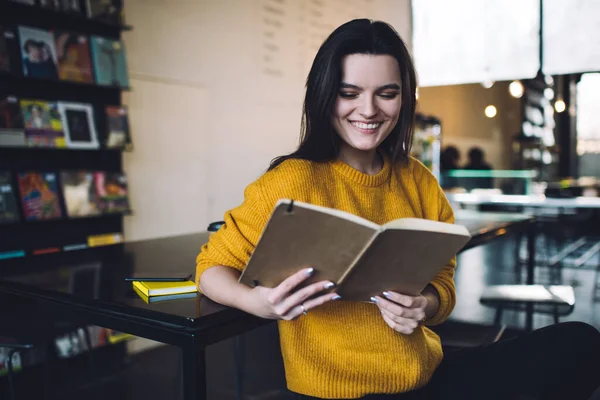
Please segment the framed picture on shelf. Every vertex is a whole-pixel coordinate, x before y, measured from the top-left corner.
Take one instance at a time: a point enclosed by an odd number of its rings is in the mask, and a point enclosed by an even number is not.
[[[94,180],[98,204],[102,214],[123,213],[130,211],[128,195],[128,189],[126,176],[122,173],[108,172],[94,172]]]
[[[89,45],[87,36],[72,32],[55,31],[54,34],[58,65],[59,79],[69,81],[85,83],[94,83]]]
[[[16,222],[20,221],[16,197],[12,184],[11,173],[4,171],[0,171],[0,225]]]
[[[0,94],[0,147],[25,147],[26,144],[23,119],[18,100],[15,96],[4,96]]]
[[[89,18],[111,24],[118,25],[122,23],[122,0],[86,0],[87,10],[87,14]]]
[[[106,106],[106,112],[108,132],[106,143],[106,147],[109,148],[124,149],[130,152],[133,148],[130,134],[128,116],[128,109],[124,106]]]
[[[48,220],[61,218],[62,214],[58,198],[58,192],[57,177],[55,173],[30,172],[18,173],[19,188],[21,196],[21,200],[25,219],[29,221],[36,220]]]
[[[62,120],[62,124],[64,129],[66,142],[68,148],[86,149],[95,149],[99,148],[99,144],[95,127],[93,116],[93,107],[89,104],[75,103],[59,102],[58,106]]]
[[[59,11],[61,7],[60,0],[39,0],[39,4],[41,8],[52,10]]]
[[[67,215],[71,218],[92,216],[101,214],[97,203],[96,192],[94,184],[94,177],[91,172],[83,171],[63,171],[60,174],[63,197],[64,198]]]
[[[16,75],[20,74],[21,64],[19,46],[16,35],[15,30],[6,26],[0,25],[0,73],[8,73]]]
[[[129,88],[129,83],[125,51],[122,41],[95,36],[90,37],[92,52],[92,56],[96,78],[97,85],[111,86],[123,88]]]
[[[19,26],[18,30],[21,48],[21,55],[24,75],[30,77],[45,79],[58,79],[58,72],[56,52],[54,39],[50,32],[41,29]]]
[[[38,100],[30,100],[22,99],[20,102],[24,122],[26,142],[28,147],[39,147],[62,148],[66,147],[65,134],[64,136],[63,126],[57,103]]]

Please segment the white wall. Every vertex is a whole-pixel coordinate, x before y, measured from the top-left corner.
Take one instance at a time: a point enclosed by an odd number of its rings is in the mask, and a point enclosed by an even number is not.
[[[294,149],[298,139],[304,82],[316,48],[329,32],[344,21],[358,17],[382,19],[392,24],[410,45],[410,0],[298,0],[281,2],[270,0],[129,0],[125,2],[127,23],[135,28],[124,35],[133,90],[126,98],[130,111],[135,150],[125,156],[125,171],[130,175],[131,197],[135,215],[126,219],[126,239],[131,240],[180,234],[205,229],[209,221],[222,219],[223,213],[241,202],[244,187],[263,173],[271,159]],[[272,29],[272,23],[281,25]]]

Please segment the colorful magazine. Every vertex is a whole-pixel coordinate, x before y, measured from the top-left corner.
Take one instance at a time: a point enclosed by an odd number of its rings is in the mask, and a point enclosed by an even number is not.
[[[55,31],[54,36],[58,62],[59,78],[63,80],[86,83],[94,83],[89,45],[87,36],[72,32]]]
[[[70,218],[77,217],[83,217],[96,215],[100,215],[94,182],[94,177],[91,172],[79,171],[63,171],[61,174],[61,180],[63,196],[65,203],[67,214]]]
[[[122,42],[106,38],[95,36],[91,36],[91,42],[92,56],[96,78],[96,83],[100,85],[125,88],[129,87],[128,73],[124,46]]]
[[[17,40],[15,30],[0,24],[0,73],[20,74],[20,64],[21,64],[19,48],[19,44]]]
[[[0,172],[0,224],[5,224],[19,221],[19,215],[16,196],[12,184],[11,176],[9,172]]]
[[[127,179],[123,173],[105,172],[95,172],[94,177],[97,199],[99,207],[102,213],[106,214],[115,213],[121,213],[128,212],[130,209],[128,195]]]
[[[121,149],[132,150],[133,147],[130,134],[127,108],[123,106],[107,106],[106,109],[108,132],[106,144],[106,148],[117,148]]]
[[[45,220],[61,218],[62,214],[59,203],[58,192],[57,177],[55,173],[27,172],[18,174],[19,185],[24,216],[26,220]]]
[[[13,96],[4,96],[0,95],[0,147],[25,147],[26,143],[24,130],[23,119],[18,99]]]
[[[46,79],[58,79],[58,74],[57,59],[54,39],[50,32],[35,28],[21,26],[18,28],[21,47],[23,70],[24,75],[30,77]]]
[[[38,100],[26,100],[24,99],[20,101],[24,122],[27,145],[31,147],[47,147],[62,148],[67,147],[60,114],[57,103],[49,102]]]

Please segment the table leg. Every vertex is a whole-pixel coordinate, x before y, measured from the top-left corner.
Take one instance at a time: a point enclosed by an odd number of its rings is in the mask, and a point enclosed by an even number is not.
[[[534,221],[529,228],[527,234],[527,247],[528,251],[527,268],[527,284],[530,285],[534,284],[535,269],[536,255],[536,224]],[[525,328],[527,332],[532,331],[533,327],[533,321],[534,307],[533,303],[528,303],[526,306],[526,317]]]
[[[205,348],[192,341],[194,345],[190,347],[182,347],[182,364],[183,386],[184,400],[207,400],[206,379],[206,371]]]

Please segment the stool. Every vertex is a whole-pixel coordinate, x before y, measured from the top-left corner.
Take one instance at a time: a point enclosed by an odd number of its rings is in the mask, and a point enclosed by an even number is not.
[[[502,321],[502,315],[504,310],[512,310],[533,312],[553,315],[555,324],[559,322],[559,317],[569,315],[573,311],[575,304],[575,297],[573,287],[566,285],[549,286],[537,285],[499,285],[487,287],[479,300],[482,305],[492,307],[496,309],[495,320],[495,325],[500,325]],[[525,330],[532,331],[532,326],[527,326]]]

